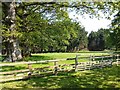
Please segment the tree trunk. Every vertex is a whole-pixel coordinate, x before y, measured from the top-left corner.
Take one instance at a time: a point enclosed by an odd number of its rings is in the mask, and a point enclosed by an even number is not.
[[[23,57],[27,57],[31,56],[31,48],[30,50],[29,46],[22,44],[25,46],[22,46],[22,55]]]
[[[0,36],[0,48],[1,46],[0,51],[0,57],[2,54],[2,36]],[[0,33],[1,35],[1,31]]]
[[[7,53],[7,58],[6,56],[5,60],[15,62],[17,60],[22,59],[22,56],[21,51],[19,45],[19,43],[15,35],[12,34],[8,39],[6,47]],[[9,5],[8,16],[7,15],[6,20],[10,22],[9,26],[10,25],[9,27],[11,28],[8,29],[11,33],[15,31],[16,29],[16,14],[15,10],[16,6],[15,4],[15,0],[11,1],[13,2],[9,2],[11,3],[7,5]]]
[[[22,59],[22,56],[21,51],[19,47],[19,43],[18,40],[14,39],[13,38],[12,47],[12,60],[14,61]]]

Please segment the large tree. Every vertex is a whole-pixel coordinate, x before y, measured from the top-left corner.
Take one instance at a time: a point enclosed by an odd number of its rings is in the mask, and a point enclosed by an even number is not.
[[[3,42],[5,43],[5,47],[7,51],[7,58],[5,58],[9,61],[15,61],[22,58],[21,48],[20,48],[19,44],[21,36],[24,36],[23,41],[22,47],[24,51],[23,55],[27,53],[26,51],[28,51],[29,54],[29,50],[30,46],[34,45],[33,42],[29,43],[29,39],[26,39],[28,33],[32,35],[30,36],[36,36],[35,33],[40,35],[39,37],[41,38],[43,46],[40,47],[45,47],[44,42],[46,41],[43,33],[41,34],[42,30],[46,30],[46,28],[50,26],[45,23],[46,22],[48,21],[44,21],[42,17],[41,20],[40,17],[44,16],[47,17],[49,17],[49,19],[53,19],[54,22],[56,18],[56,21],[60,18],[65,10],[68,10],[65,8],[69,8],[69,11],[75,10],[80,14],[88,13],[91,15],[97,15],[98,10],[102,10],[104,13],[109,12],[114,12],[110,10],[112,9],[113,10],[117,8],[118,10],[119,6],[118,2],[113,3],[101,2],[71,2],[73,3],[65,2],[15,2],[15,0],[12,0],[12,2],[2,2],[3,12],[3,33]],[[39,16],[39,18],[37,18],[36,17],[36,12],[40,13],[42,16]],[[36,31],[33,35],[32,31],[33,32],[38,29],[41,31],[39,32]],[[36,23],[31,23],[31,22],[35,22]],[[61,20],[65,20],[63,19],[61,18]],[[48,16],[45,16],[46,14]],[[31,18],[32,17],[33,15],[33,18]],[[39,28],[38,26],[39,23]],[[50,14],[51,12],[51,16]],[[31,19],[30,21],[30,17]],[[33,37],[32,39],[34,39]]]
[[[3,15],[4,15],[3,18],[4,19],[3,23],[3,27],[4,31],[3,30],[3,35],[5,35],[5,36],[3,39],[5,44],[6,42],[5,46],[7,51],[7,55],[6,60],[11,61],[13,62],[17,60],[22,59],[21,51],[19,46],[19,42],[16,33],[17,35],[16,31],[17,33],[16,22],[16,9],[15,11],[16,7],[16,4],[14,0],[12,2],[8,3],[4,3],[3,8],[4,8],[3,11],[4,12]]]
[[[88,39],[88,49],[91,51],[101,51],[105,49],[105,41],[103,33],[104,35],[104,33],[99,30],[97,32],[93,32],[93,31],[89,34]]]
[[[112,49],[114,46],[115,45],[111,42],[113,41],[112,37],[111,28],[105,29],[102,28],[98,30],[98,33],[102,33],[104,42],[104,45],[105,49]]]
[[[120,11],[118,11],[118,13],[114,16],[114,20],[113,18],[111,25],[112,23],[111,27],[112,25],[111,30],[112,31],[111,34],[112,39],[111,37],[112,41],[114,47],[115,45],[115,49],[116,51],[120,50]]]

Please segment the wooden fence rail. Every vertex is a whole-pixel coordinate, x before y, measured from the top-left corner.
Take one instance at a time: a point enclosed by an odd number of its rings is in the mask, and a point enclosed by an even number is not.
[[[89,70],[96,68],[102,68],[110,66],[112,66],[113,60],[114,62],[113,56],[108,55],[96,56],[86,56],[84,57],[80,55],[76,55],[76,57],[74,58],[61,59],[59,60],[60,59],[52,60],[39,61],[25,62],[19,62],[7,64],[0,64],[0,66],[4,67],[5,66],[15,66],[21,64],[26,64],[28,65],[28,69],[22,70],[9,71],[5,72],[0,72],[0,75],[3,75],[1,76],[0,77],[1,81],[0,82],[4,82],[8,81],[17,80],[29,78],[29,77],[37,75],[38,76],[44,76],[45,73],[48,73],[46,74],[50,73],[54,75],[56,75],[59,73],[57,72],[64,71],[68,71],[72,70],[76,71]],[[40,68],[34,68],[33,69],[32,64],[47,63],[45,62],[50,63],[48,62],[53,62],[53,66],[48,66]],[[59,61],[64,61],[66,60],[73,60],[76,62],[72,64],[59,64]],[[116,64],[119,65],[120,59],[120,55],[114,55]],[[78,60],[82,58],[86,58],[86,57],[90,60],[86,62],[79,62]]]

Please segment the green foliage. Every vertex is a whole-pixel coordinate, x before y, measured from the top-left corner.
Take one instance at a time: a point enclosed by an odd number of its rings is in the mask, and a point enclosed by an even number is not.
[[[99,31],[97,32],[93,32],[93,31],[89,34],[88,39],[88,49],[91,51],[101,51],[105,49],[105,38],[104,40],[103,32]]]
[[[111,37],[113,46],[115,46],[115,50],[118,51],[116,50],[120,50],[120,25],[119,27],[120,23],[120,11],[118,11],[118,13],[114,16],[114,20],[113,18],[111,25],[112,23],[112,28],[111,26],[112,30]]]
[[[2,29],[3,33],[3,41],[5,41],[5,42],[4,46],[6,43],[6,41],[10,39],[10,37],[13,37],[19,40],[21,49],[23,53],[23,56],[28,56],[25,54],[29,54],[32,52],[37,52],[56,51],[75,51],[79,50],[83,48],[86,48],[87,44],[87,36],[86,38],[87,33],[81,25],[80,25],[76,22],[69,19],[69,12],[73,11],[74,10],[80,14],[81,15],[82,15],[86,13],[90,15],[90,17],[97,16],[99,16],[98,11],[99,10],[106,14],[107,12],[111,14],[112,12],[113,14],[115,10],[119,10],[119,2],[110,2],[112,3],[106,2],[22,2],[16,3],[16,7],[15,8],[16,12],[15,15],[14,30],[10,31],[10,28],[12,24],[11,19],[12,21],[12,18],[8,18],[9,12],[9,7],[10,3],[6,2],[3,2],[2,5],[3,10],[2,13],[3,21],[2,19],[3,27]],[[6,46],[5,48],[8,50],[8,49]]]
[[[84,34],[84,29],[82,29],[78,23],[74,22],[69,19],[68,15],[66,16],[62,15],[60,19],[59,17],[56,21],[52,21],[45,17],[42,17],[38,12],[34,12],[26,18],[27,20],[27,22],[23,23],[26,25],[27,29],[24,29],[24,32],[22,28],[20,31],[22,32],[22,37],[20,39],[22,43],[23,41],[25,46],[26,45],[30,47],[33,51],[31,52],[36,52],[49,51],[66,51],[68,46],[70,45],[70,42],[75,43],[71,40],[74,40],[78,38],[79,40],[80,38],[80,37],[84,36],[83,38],[83,40],[85,36],[86,38],[87,33]],[[61,14],[67,13],[65,11],[63,12],[58,12]],[[81,40],[78,41],[78,42],[79,43]],[[36,50],[35,48],[37,48],[37,51]],[[73,49],[75,47],[74,45]],[[51,19],[53,18],[52,16]],[[83,36],[82,34],[83,32]],[[26,23],[28,24],[25,24]],[[81,43],[82,45],[82,42]]]
[[[116,15],[115,14],[113,21],[112,19],[111,27],[108,29],[101,29],[97,32],[102,32],[104,37],[105,43],[105,48],[108,49],[112,49],[117,51],[118,49],[119,51],[120,46],[119,48],[120,44],[120,36],[119,38],[120,34],[119,30],[120,32],[119,23],[120,25],[119,20],[120,20],[119,15],[119,10]]]

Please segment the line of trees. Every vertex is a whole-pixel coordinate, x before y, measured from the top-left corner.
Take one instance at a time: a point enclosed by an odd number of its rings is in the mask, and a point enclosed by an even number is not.
[[[102,28],[96,32],[93,32],[93,31],[89,34],[88,39],[88,49],[91,51],[101,51],[105,49],[112,49],[116,51],[120,50],[120,11],[118,11],[116,15],[115,15],[113,20],[112,21],[111,25],[110,25],[109,29],[102,29]]]
[[[92,16],[99,16],[97,10],[101,10],[104,13],[109,12],[113,13],[114,9],[115,10],[119,9],[119,2],[110,3],[106,2],[71,2],[73,3],[65,2],[20,2],[15,2],[15,0],[12,0],[12,2],[2,2],[2,31],[2,48],[3,54],[6,53],[6,57],[5,60],[14,62],[14,61],[22,59],[23,57],[30,56],[33,51],[33,53],[42,52],[46,52],[51,51],[49,52],[58,51],[58,52],[62,51],[67,52],[65,51],[71,52],[82,49],[87,47],[87,33],[84,28],[79,23],[75,21],[70,19],[68,13],[69,12],[74,10],[81,15],[85,13],[89,14]],[[99,36],[100,39],[103,36]],[[113,10],[112,12],[111,9]]]
[[[105,48],[105,42],[104,38],[103,33],[99,32],[93,32],[93,31],[89,34],[88,39],[88,49],[91,51],[103,51]]]

